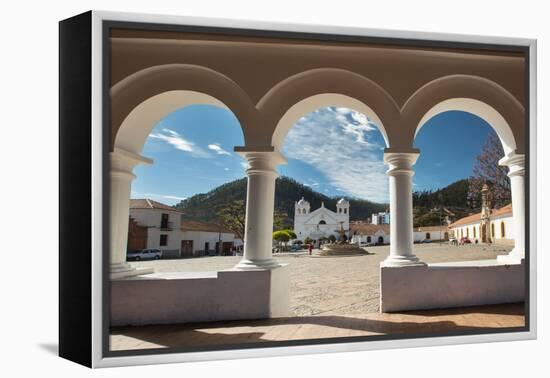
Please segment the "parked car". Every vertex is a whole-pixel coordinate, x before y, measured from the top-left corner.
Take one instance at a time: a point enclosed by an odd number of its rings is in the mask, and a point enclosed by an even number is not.
[[[162,256],[162,251],[161,251],[157,249],[143,249],[141,250],[129,251],[127,254],[127,260],[133,260],[137,261],[142,260],[153,260],[160,259]]]
[[[303,247],[299,244],[293,244],[291,247],[291,251],[294,252],[300,251],[302,248]]]
[[[450,238],[449,239],[449,245],[456,245],[454,246],[458,245],[458,240],[456,238],[452,237]]]
[[[460,243],[461,245],[466,244],[470,244],[471,242],[468,238],[464,237],[460,239]]]

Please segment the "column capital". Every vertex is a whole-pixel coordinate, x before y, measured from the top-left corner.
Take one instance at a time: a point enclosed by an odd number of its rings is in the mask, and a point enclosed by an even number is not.
[[[276,169],[279,164],[286,164],[287,160],[280,151],[272,146],[246,147],[235,147],[234,151],[245,158],[247,161],[249,166],[246,171],[248,175],[261,174],[259,175],[272,174],[277,175],[277,171]]]
[[[525,172],[525,154],[518,154],[515,152],[511,152],[499,160],[499,165],[505,166],[509,167],[509,171],[508,175],[509,177],[518,176],[524,176]]]
[[[140,163],[149,165],[153,163],[152,159],[115,147],[114,151],[110,151],[110,156],[111,172],[117,174],[132,174],[133,168]]]
[[[416,162],[419,156],[420,152],[418,149],[412,149],[401,150],[386,148],[384,151],[384,162],[390,166],[389,170],[387,172],[388,175],[406,174],[412,175],[414,173],[412,167]]]

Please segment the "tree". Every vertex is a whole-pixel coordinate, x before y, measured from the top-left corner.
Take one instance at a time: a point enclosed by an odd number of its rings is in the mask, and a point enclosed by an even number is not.
[[[292,239],[296,239],[296,234],[291,230],[286,229],[288,230],[282,230],[274,231],[272,235],[273,239],[274,240],[278,242],[279,246],[279,252],[281,249],[281,243],[283,242],[287,242]]]
[[[493,196],[493,205],[497,207],[501,207],[511,202],[510,181],[507,175],[508,171],[507,167],[498,165],[498,161],[505,155],[500,141],[496,133],[492,132],[489,135],[481,151],[477,156],[474,164],[472,177],[469,180],[468,200],[470,207],[478,209],[481,205],[481,191],[482,187],[485,183],[489,186]]]
[[[234,200],[225,207],[221,209],[217,213],[221,223],[223,226],[233,232],[238,239],[244,240],[245,226],[245,216],[246,212],[244,200]]]
[[[273,218],[274,216],[273,222],[273,226],[274,230],[283,230],[288,228],[289,227],[287,214],[277,210],[275,210],[274,213]]]

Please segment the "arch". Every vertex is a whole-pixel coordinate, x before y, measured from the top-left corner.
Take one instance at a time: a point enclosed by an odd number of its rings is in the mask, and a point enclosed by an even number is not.
[[[428,231],[426,234],[426,239],[429,240],[431,239],[431,235]]]
[[[320,220],[318,224],[321,225],[326,225],[326,221],[324,220]]]
[[[130,152],[139,153],[147,135],[156,123],[166,115],[180,108],[194,104],[204,104],[218,106],[232,111],[238,119],[242,129],[245,141],[253,134],[252,129],[258,118],[258,114],[247,94],[234,82],[222,74],[210,69],[200,66],[180,64],[157,65],[137,72],[123,79],[111,88],[111,150],[116,146]]]
[[[320,68],[302,72],[287,78],[277,84],[263,96],[257,105],[264,124],[269,130],[272,137],[270,142],[273,146],[280,147],[284,138],[292,126],[303,116],[317,109],[330,106],[345,107],[364,114],[377,125],[385,139],[386,145],[390,147],[392,137],[384,125],[399,123],[399,108],[395,101],[383,88],[373,81],[361,75],[347,70],[332,68]]]
[[[491,223],[491,236],[494,240],[495,236],[495,228],[494,223]]]
[[[506,238],[506,232],[505,225],[504,221],[501,221],[500,228],[501,228],[500,232],[501,230],[501,238]]]
[[[372,241],[372,240],[371,236],[367,236],[366,241],[368,242],[366,243],[371,243]]]
[[[383,236],[379,236],[378,239],[378,244],[384,244],[384,240]]]
[[[501,141],[506,155],[513,151],[523,154],[524,146],[525,112],[523,106],[516,98],[500,85],[488,79],[476,76],[466,75],[451,75],[431,81],[416,91],[406,102],[401,110],[404,126],[407,131],[411,147],[417,133],[428,120],[440,113],[453,110],[464,111],[475,115],[483,119],[495,130]]]

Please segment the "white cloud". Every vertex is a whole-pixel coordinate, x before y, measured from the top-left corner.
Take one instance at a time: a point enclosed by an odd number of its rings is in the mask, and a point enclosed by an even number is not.
[[[213,151],[220,155],[230,155],[232,154],[222,148],[219,143],[208,144],[208,148]]]
[[[180,134],[173,130],[164,128],[161,131],[152,133],[148,136],[151,138],[160,140],[172,146],[178,150],[188,153],[195,157],[202,158],[210,158],[211,156],[208,152],[197,146],[194,143],[183,138]]]
[[[240,162],[240,164],[245,170],[249,168],[250,167],[248,162],[247,161],[244,161]]]
[[[132,192],[132,197],[147,197],[173,200],[182,201],[180,200],[184,200],[188,197],[184,197],[172,195],[168,195],[153,193],[146,193]]]
[[[283,147],[283,153],[288,157],[302,161],[314,167],[326,175],[328,183],[352,196],[379,202],[387,202],[389,188],[386,173],[387,168],[383,162],[380,143],[373,142],[373,132],[377,129],[365,116],[350,109],[333,107],[320,109],[300,119],[290,131],[285,140]]]
[[[225,167],[224,170],[225,171],[229,171],[229,168]]]

